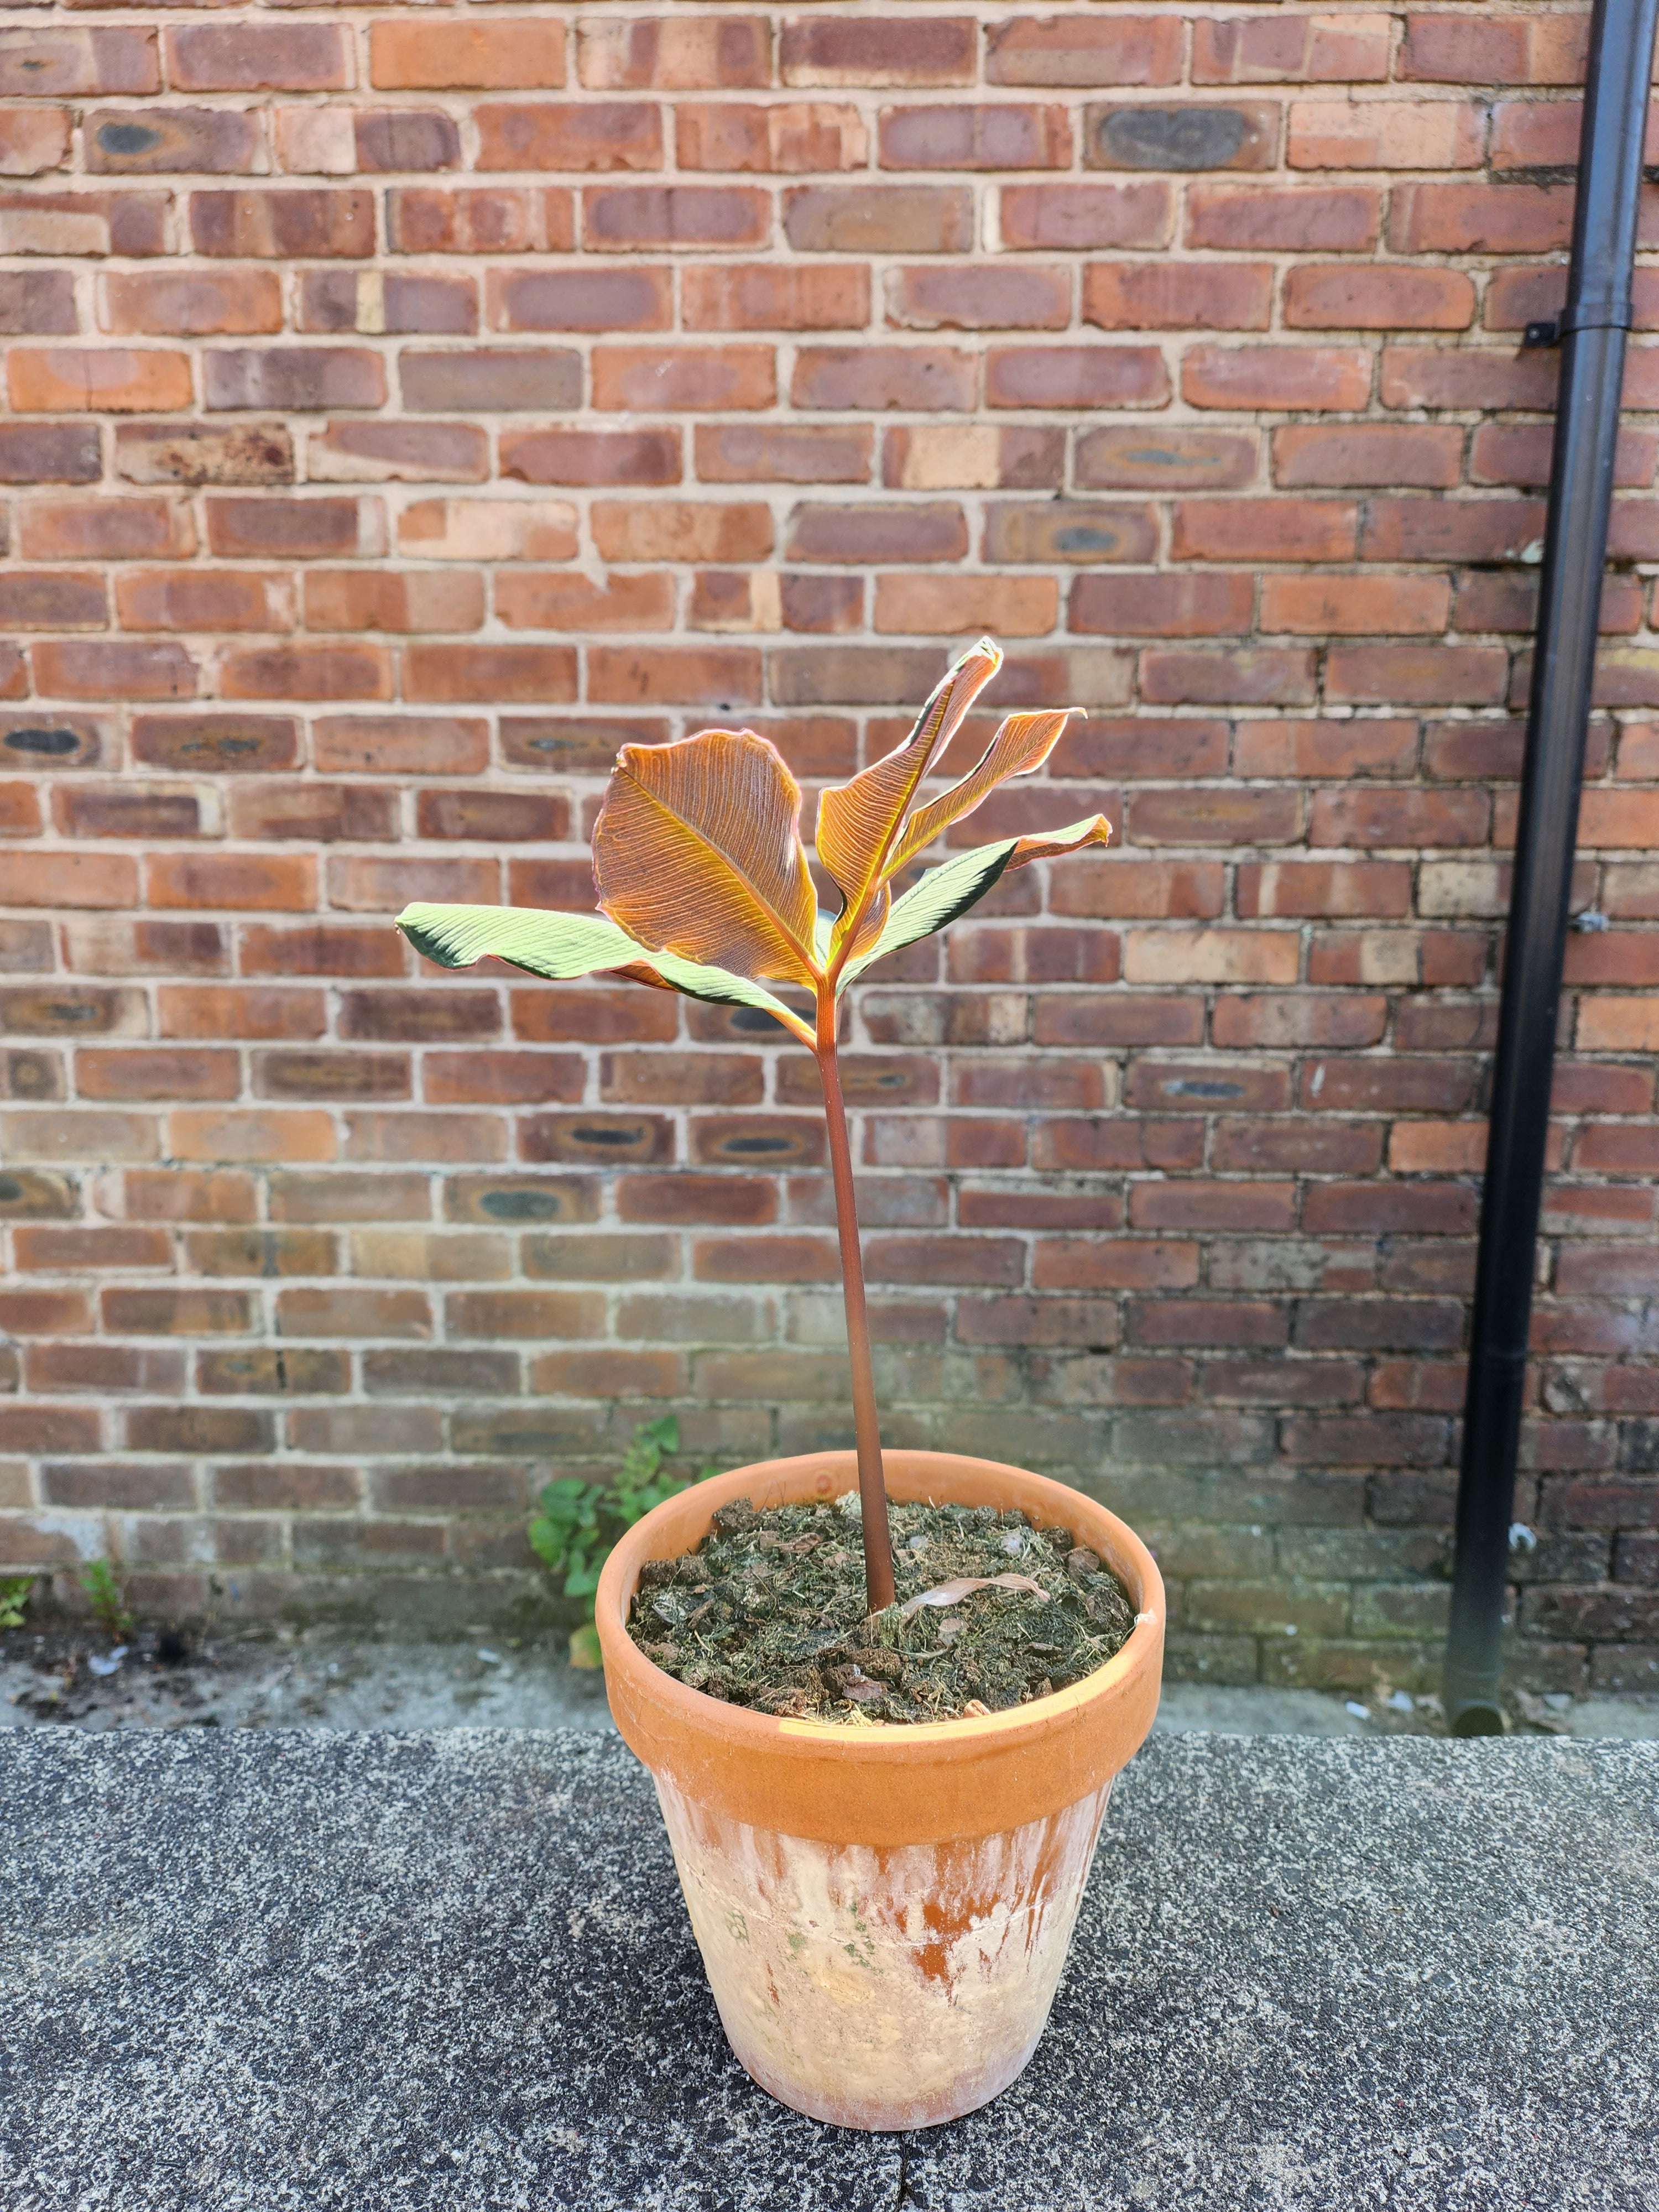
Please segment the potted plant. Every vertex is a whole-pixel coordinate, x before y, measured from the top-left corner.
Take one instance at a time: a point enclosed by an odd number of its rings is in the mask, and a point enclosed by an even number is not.
[[[878,2130],[939,2123],[987,2102],[1022,2071],[1047,2021],[1114,1776],[1143,1741],[1157,1710],[1164,1606],[1158,1568],[1133,1531],[1086,1496],[1022,1469],[943,1453],[881,1450],[838,1046],[841,1000],[876,960],[948,925],[1013,869],[1107,840],[1103,817],[961,851],[896,892],[923,849],[1006,780],[1039,767],[1064,731],[1068,711],[1011,714],[969,772],[928,799],[922,790],[1002,656],[983,639],[947,672],[903,745],[820,799],[815,846],[841,908],[821,915],[799,830],[801,792],[775,747],[753,732],[714,729],[672,744],[623,748],[592,837],[598,914],[412,905],[398,923],[420,952],[449,968],[491,956],[554,980],[599,972],[767,1012],[817,1060],[828,1129],[848,1320],[854,1451],[826,1451],[712,1477],[656,1506],[616,1544],[600,1577],[595,1617],[616,1723],[654,1778],[693,1925],[729,2040],[750,2074],[780,2100],[825,2121]],[[1008,1571],[933,1579],[932,1564],[989,1543]],[[980,1635],[1003,1639],[997,1693],[966,1698]],[[808,1568],[817,1580],[841,1572],[817,1618],[786,1601]],[[737,1686],[735,1652],[758,1681],[757,1651],[784,1671],[761,1691]],[[960,1644],[967,1674],[941,1697]],[[895,1561],[891,1523],[916,1528]]]

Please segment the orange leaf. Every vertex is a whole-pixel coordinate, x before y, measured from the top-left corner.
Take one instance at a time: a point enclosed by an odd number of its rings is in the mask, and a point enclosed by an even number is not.
[[[1093,844],[1107,844],[1112,833],[1110,825],[1104,816],[1098,814],[1054,833],[1035,833],[1018,838],[1003,872],[1010,872],[1036,860],[1064,856]]]
[[[915,811],[906,823],[890,866],[896,872],[946,827],[974,810],[998,785],[1012,777],[1033,773],[1048,757],[1075,708],[1018,714],[1005,719],[977,765],[942,796]]]
[[[842,786],[825,789],[820,799],[816,831],[817,852],[845,900],[831,944],[837,953],[856,933],[860,940],[872,933],[860,926],[884,919],[886,899],[881,899],[879,916],[870,912],[891,861],[908,811],[930,768],[949,743],[977,696],[1001,665],[1002,653],[991,641],[983,638],[954,664],[931,696],[906,743]]]
[[[643,946],[746,975],[814,986],[818,973],[811,951],[817,901],[799,830],[801,795],[796,781],[770,741],[750,731],[709,730],[673,744],[622,748],[592,839],[599,903]]]

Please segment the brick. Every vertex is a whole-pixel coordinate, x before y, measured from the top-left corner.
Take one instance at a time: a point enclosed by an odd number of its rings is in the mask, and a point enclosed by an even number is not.
[[[131,701],[190,697],[196,692],[196,665],[183,648],[176,644],[82,641],[38,644],[31,649],[37,687],[49,696],[105,701],[113,696]]]
[[[295,258],[362,258],[373,252],[375,238],[374,194],[364,190],[296,188],[274,191],[204,191],[190,194],[190,228],[196,252],[211,257],[289,259]]]
[[[353,81],[349,35],[337,25],[301,20],[270,24],[247,22],[231,25],[203,23],[167,27],[163,36],[169,86],[185,92],[278,91],[324,92],[348,88]]]
[[[1214,928],[1176,936],[1156,931],[1128,931],[1124,944],[1124,979],[1132,982],[1293,983],[1297,979],[1298,948],[1293,935]]]
[[[534,483],[577,486],[602,484],[661,485],[679,483],[682,474],[680,436],[677,429],[601,432],[503,429],[500,443],[502,475]]]
[[[173,106],[143,110],[94,111],[83,122],[87,169],[93,173],[247,173],[261,167],[262,140],[256,115],[227,110]]]
[[[494,590],[496,617],[510,629],[545,629],[563,631],[665,631],[673,625],[673,595],[671,580],[664,576],[614,577],[600,586],[584,576],[544,572],[523,572],[499,579]],[[451,620],[434,626],[452,629],[460,626]]]
[[[1273,433],[1273,480],[1282,487],[1413,484],[1438,489],[1456,484],[1461,472],[1465,433],[1453,426],[1384,423],[1332,427],[1309,425],[1285,426]]]
[[[877,632],[925,635],[953,635],[997,628],[1004,636],[1045,635],[1054,628],[1059,609],[1058,586],[1049,578],[984,579],[898,574],[878,578],[874,624]]]
[[[1382,81],[1389,76],[1390,22],[1384,14],[1276,15],[1200,21],[1194,24],[1193,78],[1194,83],[1343,82]]]
[[[1186,267],[1167,260],[1146,263],[1098,263],[1085,270],[1082,319],[1106,329],[1188,329],[1196,325],[1213,329],[1264,330],[1269,325],[1273,275],[1269,264],[1229,266],[1212,263]]]
[[[760,264],[688,268],[681,277],[682,312],[686,330],[804,330],[863,328],[870,317],[870,289],[868,270],[856,267]]]
[[[65,165],[70,144],[70,117],[68,110],[60,106],[23,107],[18,105],[0,118],[0,175],[35,176]]]
[[[592,404],[602,411],[707,411],[770,407],[776,394],[775,352],[769,345],[687,347],[595,347],[592,358]]]
[[[1357,410],[1364,406],[1370,392],[1370,356],[1358,349],[1243,346],[1226,348],[1200,343],[1188,349],[1182,366],[1182,391],[1188,403],[1200,407]]]
[[[1201,104],[1194,101],[1169,107],[1147,104],[1091,105],[1082,118],[1085,167],[1198,173],[1224,169],[1261,169],[1274,165],[1281,114],[1276,103]]]
[[[684,21],[587,19],[577,25],[578,76],[584,87],[601,90],[738,88],[769,85],[771,78],[769,25],[765,16],[729,15]]]
[[[796,88],[847,86],[877,88],[972,83],[975,71],[976,25],[968,17],[881,17],[839,21],[830,17],[809,17],[784,21],[778,43],[778,69],[781,83]]]
[[[660,110],[649,103],[586,101],[522,106],[483,104],[473,110],[480,143],[477,167],[483,170],[581,172],[658,169],[664,161]]]
[[[829,506],[806,502],[796,507],[791,517],[785,553],[790,559],[832,562],[934,561],[960,559],[967,553],[967,526],[960,507],[953,503]]]
[[[1263,630],[1323,635],[1375,633],[1437,635],[1446,627],[1450,604],[1450,581],[1443,576],[1274,576],[1263,580],[1260,623]]]
[[[879,165],[884,169],[1016,170],[1070,167],[1073,149],[1070,117],[1064,106],[974,104],[956,106],[933,106],[884,110],[879,119],[878,146]]]
[[[150,483],[264,485],[294,481],[295,467],[291,438],[285,426],[276,422],[223,427],[193,424],[143,424],[118,425],[115,447],[117,473],[131,483]]]
[[[574,245],[574,203],[571,192],[556,188],[495,185],[457,187],[395,186],[386,192],[386,227],[389,248],[395,253],[523,253],[538,250],[568,252]]]
[[[99,434],[95,427],[76,424],[0,423],[0,483],[94,482],[100,472]]]
[[[1572,19],[1542,19],[1492,15],[1479,21],[1430,15],[1408,15],[1401,57],[1401,76],[1408,80],[1459,82],[1574,84],[1582,81],[1584,64],[1584,25]]]
[[[1381,391],[1384,406],[1449,408],[1548,407],[1553,402],[1558,366],[1549,352],[1524,354],[1500,349],[1422,348],[1390,344],[1383,349]]]
[[[971,250],[974,236],[972,194],[959,186],[884,185],[809,185],[787,188],[783,196],[783,231],[788,246],[799,252],[899,253],[960,253]]]
[[[770,509],[758,502],[713,502],[595,501],[590,515],[596,547],[603,559],[628,562],[749,561],[764,559],[773,550],[773,532]]]
[[[1502,253],[1525,253],[1553,251],[1567,245],[1571,228],[1572,189],[1520,185],[1403,185],[1394,194],[1390,210],[1389,243],[1396,251]]]
[[[764,245],[771,226],[770,196],[747,188],[691,185],[615,186],[585,191],[582,197],[583,242],[587,251],[630,252],[647,248],[725,248]]]
[[[146,94],[161,90],[158,33],[154,28],[55,27],[12,28],[0,38],[0,93],[36,98]]]
[[[21,629],[104,629],[109,625],[103,579],[95,573],[50,570],[34,572],[13,570],[0,574],[0,622]]]
[[[96,410],[101,412],[171,411],[191,405],[193,388],[188,355],[165,349],[51,348],[37,349],[13,347],[7,357],[8,389],[12,407],[19,412]]]
[[[991,407],[1084,408],[1164,404],[1170,395],[1170,382],[1162,356],[1155,349],[1128,346],[1086,346],[1083,347],[994,348],[986,359],[986,396]]]
[[[1475,168],[1482,165],[1485,114],[1474,101],[1411,102],[1393,93],[1378,98],[1340,100],[1294,100],[1290,103],[1287,131],[1287,161],[1291,169],[1314,171]]]
[[[301,281],[298,327],[308,332],[363,331],[375,334],[472,335],[479,326],[476,291],[471,277],[421,277],[395,272],[385,276],[345,268],[310,272]]]
[[[1133,184],[1048,184],[1000,186],[996,194],[996,219],[999,243],[1004,251],[1150,249],[1168,244],[1173,230],[1174,203],[1168,184],[1149,181]]]
[[[21,255],[155,255],[167,251],[169,196],[163,191],[48,192],[0,192],[0,252]]]
[[[1467,329],[1474,319],[1475,290],[1470,279],[1461,272],[1441,269],[1363,269],[1340,264],[1294,267],[1287,275],[1283,295],[1286,327],[1321,329]]]
[[[577,508],[565,501],[433,499],[411,502],[398,519],[398,546],[404,556],[424,560],[556,561],[572,559],[578,550]]]
[[[803,346],[797,353],[790,398],[794,406],[865,411],[896,408],[921,410],[971,409],[977,393],[977,366],[969,353],[945,348]]]
[[[201,571],[187,568],[128,571],[116,579],[116,607],[122,628],[131,630],[279,630],[293,627],[292,587],[284,573],[241,570]]]
[[[681,169],[795,174],[864,167],[868,159],[868,132],[856,107],[830,103],[684,104],[675,110],[677,160]]]
[[[1072,586],[1068,607],[1068,625],[1073,631],[1121,635],[1188,636],[1247,629],[1250,626],[1254,590],[1250,577],[1213,573],[1166,575],[1152,573],[1079,577]]]
[[[1188,191],[1186,240],[1190,246],[1235,251],[1359,251],[1376,245],[1380,222],[1380,199],[1373,191],[1353,188],[1324,190],[1237,185],[1194,185]]]
[[[381,89],[514,89],[562,86],[566,82],[565,27],[557,19],[527,18],[443,22],[426,18],[373,23],[369,34],[370,82]]]
[[[582,379],[580,356],[567,349],[495,349],[475,351],[404,351],[398,358],[399,385],[404,406],[416,412],[443,412],[456,409],[494,412],[572,409],[580,405]]]
[[[100,276],[99,292],[100,324],[117,335],[211,336],[280,331],[283,321],[280,282],[273,272],[255,270],[234,271],[148,272]]]
[[[895,488],[914,490],[965,489],[1059,489],[1064,471],[1065,433],[1060,430],[994,425],[939,424],[890,428],[883,437],[882,482]]]
[[[671,283],[665,270],[583,270],[492,272],[489,280],[487,314],[490,328],[506,331],[583,330],[605,331],[667,329],[672,323]]]
[[[1333,648],[1327,663],[1327,693],[1331,698],[1389,704],[1419,703],[1492,704],[1503,699],[1507,673],[1507,657],[1501,647],[1426,645],[1420,647],[1362,646]]]
[[[72,276],[68,270],[28,269],[0,273],[0,331],[7,335],[75,335],[80,327]]]
[[[985,71],[987,83],[1008,86],[1066,87],[1162,85],[1177,82],[1182,70],[1179,24],[1172,18],[1124,16],[1115,20],[1084,21],[1061,16],[1043,18],[1012,17],[988,27]]]
[[[1080,488],[1143,489],[1233,488],[1249,483],[1256,474],[1256,441],[1253,434],[1200,429],[1160,429],[1150,437],[1144,428],[1112,428],[1080,432],[1075,447],[1075,481]]]
[[[1263,562],[1341,561],[1355,554],[1359,509],[1352,502],[1331,501],[1301,501],[1280,498],[1269,503],[1253,500],[1182,500],[1174,507],[1170,551],[1172,558]]]
[[[210,550],[222,557],[313,557],[380,552],[385,549],[378,510],[370,503],[350,498],[317,497],[289,499],[278,496],[264,498],[212,498],[206,503]]]
[[[573,647],[508,644],[412,645],[403,656],[405,694],[410,700],[434,703],[477,699],[515,702],[535,700],[568,701],[576,696],[576,662]]]

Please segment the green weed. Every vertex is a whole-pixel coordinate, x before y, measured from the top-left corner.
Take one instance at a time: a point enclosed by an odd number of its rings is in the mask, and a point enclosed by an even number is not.
[[[24,1612],[36,1577],[31,1576],[0,1581],[0,1631],[20,1629],[24,1624]]]
[[[594,1598],[604,1563],[624,1531],[659,1504],[690,1486],[691,1481],[663,1472],[663,1462],[680,1451],[678,1418],[670,1414],[641,1425],[630,1441],[619,1471],[610,1483],[595,1484],[574,1477],[558,1478],[544,1486],[539,1498],[539,1511],[526,1530],[532,1546],[568,1597],[583,1601],[586,1620],[569,1638],[572,1664],[592,1668],[601,1664],[597,1632],[593,1625]],[[719,1471],[705,1468],[698,1480]]]
[[[91,1601],[93,1610],[109,1635],[118,1642],[131,1627],[131,1617],[125,1606],[123,1589],[112,1563],[101,1558],[87,1565],[79,1579]]]

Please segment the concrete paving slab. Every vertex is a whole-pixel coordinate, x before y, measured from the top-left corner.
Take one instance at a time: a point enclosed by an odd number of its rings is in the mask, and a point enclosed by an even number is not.
[[[983,2114],[909,2137],[857,2137],[772,2105],[730,2060],[701,1972],[648,1782],[616,1738],[592,1731],[377,1734],[38,1729],[0,1737],[0,2202],[9,2212],[1161,2212],[1162,2208],[1487,2212],[1519,2206],[1650,2212],[1659,2199],[1659,1749],[1650,1745],[1166,1735],[1152,1740],[1119,1783],[1051,2027],[1024,2079]]]

